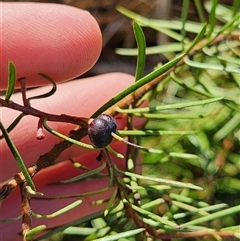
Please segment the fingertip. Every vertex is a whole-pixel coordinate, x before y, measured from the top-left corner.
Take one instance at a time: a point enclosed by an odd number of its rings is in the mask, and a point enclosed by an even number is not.
[[[97,23],[93,17],[86,11],[69,6],[57,4],[23,3],[2,3],[2,32],[1,45],[5,47],[2,50],[1,77],[1,87],[6,89],[7,81],[7,66],[9,59],[15,64],[17,71],[17,78],[28,77],[29,81],[29,86],[36,86],[47,82],[35,74],[42,73],[48,76],[57,82],[71,79],[77,77],[91,68],[95,63],[100,55],[102,44],[101,32]]]

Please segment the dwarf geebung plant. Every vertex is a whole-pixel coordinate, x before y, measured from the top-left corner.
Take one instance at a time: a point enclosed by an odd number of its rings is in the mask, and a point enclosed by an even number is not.
[[[9,85],[4,99],[0,98],[1,106],[21,111],[21,115],[7,128],[1,123],[2,136],[15,156],[21,170],[17,175],[0,189],[0,196],[3,201],[16,187],[20,186],[23,199],[22,218],[24,240],[33,240],[34,236],[46,227],[40,226],[32,229],[28,219],[32,215],[38,218],[51,218],[49,217],[26,212],[26,207],[30,207],[30,195],[41,195],[35,189],[33,177],[44,168],[51,165],[61,153],[73,144],[92,149],[98,148],[100,153],[97,159],[103,163],[100,167],[70,179],[60,181],[65,184],[103,175],[102,171],[106,166],[108,171],[109,186],[96,192],[104,192],[112,188],[113,192],[104,211],[76,220],[73,225],[69,224],[56,228],[42,238],[46,238],[67,228],[80,236],[90,219],[92,230],[88,236],[89,241],[112,234],[104,240],[113,240],[133,236],[133,240],[175,239],[184,240],[188,238],[197,239],[215,237],[219,239],[239,237],[237,222],[234,215],[239,212],[239,199],[236,194],[233,195],[236,200],[230,201],[230,207],[220,199],[218,192],[207,187],[210,180],[226,188],[230,188],[232,193],[240,188],[235,185],[240,172],[237,147],[239,120],[239,81],[237,77],[240,73],[238,47],[239,49],[239,15],[236,10],[237,4],[231,9],[224,10],[231,12],[231,18],[221,14],[224,23],[218,27],[215,23],[222,6],[213,1],[210,10],[208,23],[195,23],[187,21],[187,11],[183,11],[188,1],[184,1],[182,19],[174,22],[147,19],[121,7],[117,9],[134,20],[133,25],[138,49],[126,50],[118,50],[119,54],[137,55],[136,82],[113,98],[89,117],[77,117],[65,115],[54,115],[31,108],[31,98],[26,97],[25,79],[20,80],[24,106],[11,101],[11,96],[14,90],[15,70],[13,63],[9,63]],[[43,129],[63,139],[48,152],[40,156],[32,167],[26,167],[8,133],[15,127],[24,115],[31,115],[39,118],[38,137],[44,138]],[[135,150],[130,147],[124,158],[127,164],[127,171],[120,170],[113,162],[109,151],[120,157],[124,157],[108,147],[113,137],[126,142],[121,136],[128,136],[131,141],[141,136],[140,145],[135,143]],[[149,27],[167,34],[176,41],[175,50],[171,50],[172,43],[147,49],[142,27]],[[171,60],[143,77],[143,72],[146,56],[148,52],[174,56]],[[70,131],[66,137],[49,127],[47,121],[67,122],[77,124],[80,128]],[[117,130],[113,116],[118,113],[123,113],[129,116],[128,130]],[[143,158],[143,174],[135,174],[136,146],[141,150]],[[142,130],[133,129],[131,122],[133,116],[149,120]],[[148,98],[150,103],[148,107],[140,108],[137,103],[151,90],[153,95]],[[80,200],[51,215],[56,216],[80,204]],[[54,82],[42,74],[54,86],[50,92],[33,98],[47,97],[57,90]],[[79,141],[88,134],[93,145],[85,144]],[[213,222],[221,219],[225,221],[219,229]],[[197,35],[194,40],[188,38],[187,33],[193,33]],[[77,197],[94,194],[90,193],[76,193]],[[229,185],[225,174],[229,174],[232,179]],[[203,188],[209,191],[203,199]],[[197,1],[200,14],[203,6]],[[80,164],[72,161],[73,165],[83,168]],[[228,140],[232,144],[230,148],[225,144]],[[233,216],[230,222],[225,217]],[[220,177],[227,181],[221,183]],[[108,226],[105,232],[99,232]],[[60,196],[51,198],[64,198]],[[209,5],[205,4],[207,10]]]

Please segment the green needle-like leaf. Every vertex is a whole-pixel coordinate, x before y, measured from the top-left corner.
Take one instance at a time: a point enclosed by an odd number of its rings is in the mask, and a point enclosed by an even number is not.
[[[150,218],[151,218],[155,221],[157,221],[163,224],[165,224],[175,229],[177,229],[180,227],[177,224],[166,219],[157,215],[146,210],[141,208],[134,205],[129,204],[133,209],[140,213],[144,215],[146,215]]]
[[[216,17],[216,9],[218,4],[218,0],[213,0],[211,1],[212,3],[209,19],[209,24],[210,28],[208,34],[208,36],[211,36],[214,30]]]
[[[107,206],[104,212],[104,216],[108,216],[107,215],[110,211],[113,205],[118,192],[118,189],[116,188],[114,188],[113,194],[111,196],[107,204]]]
[[[136,178],[140,180],[145,180],[152,181],[160,183],[169,184],[167,185],[173,186],[185,188],[188,188],[198,190],[203,190],[202,188],[191,183],[184,183],[176,181],[169,180],[165,179],[158,178],[145,176],[136,174],[135,173],[125,172],[120,170],[116,167],[115,167],[119,172],[125,174],[127,176]]]
[[[86,178],[93,175],[98,174],[106,167],[106,163],[104,161],[103,163],[100,167],[93,170],[91,170],[85,173],[70,179],[65,180],[58,182],[61,183],[69,183],[76,182],[78,181]]]
[[[15,86],[16,78],[16,72],[15,65],[10,61],[9,60],[8,67],[8,85],[5,96],[5,100],[8,101],[11,97],[12,93],[13,94]]]
[[[24,163],[24,161],[22,159],[20,154],[17,149],[8,133],[4,127],[0,119],[0,128],[7,144],[15,159],[18,165],[26,180],[29,186],[35,191],[36,189],[31,177],[28,172],[27,168]]]
[[[217,141],[221,140],[228,135],[229,135],[229,133],[233,132],[235,128],[237,128],[240,124],[240,113],[234,113],[233,117],[221,128],[217,131],[213,137],[215,141]]]
[[[208,69],[214,70],[223,71],[227,72],[240,74],[240,68],[237,68],[239,67],[228,65],[230,66],[225,66],[220,64],[204,63],[194,61],[190,60],[186,55],[184,59],[184,60],[186,64],[192,67],[206,70],[206,69],[210,70]]]
[[[207,23],[206,25],[205,23],[201,30],[196,37],[191,45],[186,51],[186,53],[189,53],[196,45],[200,40],[202,40],[206,32],[207,27]]]
[[[237,206],[231,207],[227,209],[225,209],[221,211],[216,212],[212,214],[210,214],[206,216],[198,218],[188,222],[181,225],[181,228],[187,228],[189,226],[200,224],[204,222],[205,222],[217,219],[227,215],[231,215],[235,213],[240,213],[240,207],[238,204]]]
[[[116,108],[117,111],[121,113],[132,113],[136,112],[138,113],[149,112],[153,112],[167,110],[175,109],[179,109],[187,107],[191,107],[196,106],[208,104],[215,102],[216,102],[223,99],[223,97],[216,97],[218,98],[213,98],[205,100],[199,101],[195,101],[187,103],[180,103],[160,106],[152,107],[139,108],[132,110],[133,109],[122,110],[118,108]]]
[[[12,131],[17,125],[20,121],[25,115],[26,114],[22,113],[7,127],[9,128],[6,129],[8,133]],[[3,137],[3,135],[1,135],[0,138],[1,140]]]
[[[195,6],[198,13],[198,15],[202,23],[206,22],[205,12],[203,6],[203,2],[200,0],[194,0]]]
[[[30,186],[26,186],[26,189],[28,193],[34,196],[43,196],[44,194],[40,192],[37,192],[33,190],[32,189]]]
[[[29,231],[25,237],[25,240],[28,241],[32,241],[34,237],[35,236],[47,228],[46,227],[45,225],[40,225],[38,226],[33,228]]]
[[[194,131],[170,131],[152,130],[120,130],[117,132],[121,135],[126,135],[143,136],[153,136],[170,135],[186,135],[193,134],[196,132]]]
[[[103,237],[105,238],[95,239],[95,241],[112,241],[119,240],[123,238],[127,238],[133,236],[142,232],[146,229],[142,228],[139,228],[139,229],[132,230],[124,232],[109,236]]]
[[[67,212],[68,211],[76,207],[82,203],[82,200],[78,200],[74,202],[55,212],[54,213],[45,215],[37,214],[33,212],[33,216],[37,218],[53,218]]]
[[[91,145],[75,140],[58,132],[54,130],[49,126],[48,126],[46,122],[47,122],[45,118],[43,125],[46,130],[50,133],[51,133],[56,136],[64,140],[66,140],[72,143],[73,144],[89,149],[94,149],[96,148]]]
[[[11,218],[4,219],[0,219],[0,222],[4,223],[7,222],[11,222],[19,220],[22,218],[22,215],[19,215],[19,216]],[[2,201],[2,200],[1,199],[1,201]]]
[[[234,16],[235,15],[239,12],[240,5],[240,1],[238,0],[234,0],[233,3],[233,11],[232,15]]]
[[[182,52],[184,51],[184,47],[186,35],[186,31],[185,26],[187,21],[189,8],[190,1],[188,0],[184,0],[182,6],[181,16],[182,24],[181,34],[182,36]]]
[[[137,66],[135,76],[135,81],[137,81],[142,77],[144,69],[145,64],[146,52],[146,43],[144,34],[142,30],[142,29],[138,23],[134,21],[133,23],[133,27],[136,40],[138,48],[137,62]]]
[[[185,54],[183,54],[170,61],[158,69],[143,77],[136,82],[128,88],[124,90],[110,100],[93,114],[91,117],[91,118],[95,118],[112,106],[128,95],[132,93],[144,85],[148,83],[153,80],[159,76],[163,74],[173,67],[182,59]]]
[[[146,49],[146,55],[151,55],[165,53],[179,52],[182,51],[182,45],[179,43],[168,43],[168,44],[156,46],[148,47]],[[134,48],[117,48],[115,52],[120,55],[129,56],[137,56],[138,54],[138,49]]]
[[[44,238],[46,239],[50,237],[55,234],[65,230],[67,228],[73,226],[81,225],[82,224],[90,221],[101,216],[103,216],[103,211],[99,211],[99,212],[94,213],[87,216],[81,218],[72,222],[66,224],[58,227],[57,228],[52,230],[48,233],[43,235],[42,237],[36,238],[36,240],[34,241],[39,241],[44,239]]]

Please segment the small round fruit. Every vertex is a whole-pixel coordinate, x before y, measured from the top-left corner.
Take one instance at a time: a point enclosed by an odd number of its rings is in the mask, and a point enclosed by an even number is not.
[[[99,116],[90,123],[88,129],[88,134],[90,139],[94,146],[98,147],[99,148],[103,148],[109,145],[111,142],[113,138],[111,134],[112,132],[116,132],[116,128],[117,128],[115,119],[111,116],[109,115],[103,114]]]
[[[117,128],[116,122],[114,118],[110,115],[104,114],[102,114],[97,117],[105,120],[106,120],[111,130],[111,131],[115,133]]]

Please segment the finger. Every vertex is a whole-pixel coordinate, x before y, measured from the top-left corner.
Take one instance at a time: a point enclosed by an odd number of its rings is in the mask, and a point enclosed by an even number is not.
[[[59,85],[56,93],[48,98],[36,100],[32,101],[32,106],[37,109],[50,113],[59,114],[66,114],[74,116],[90,117],[96,110],[120,91],[124,89],[134,82],[133,77],[126,74],[112,73],[90,78],[67,82]],[[29,166],[35,163],[39,156],[49,151],[56,143],[60,142],[60,139],[52,135],[45,132],[46,136],[44,140],[36,140],[36,135],[38,120],[38,118],[31,116],[25,116],[17,126],[10,134],[26,165]],[[3,181],[11,177],[19,171],[14,159],[5,141],[1,139],[0,143],[1,147],[1,152],[0,165],[3,171],[0,180]],[[19,114],[19,112],[4,108],[1,109],[2,121],[6,128]],[[90,150],[76,146],[73,146],[62,153],[58,160],[63,160],[75,156]],[[68,134],[69,130],[75,126],[68,124],[55,122],[57,123],[50,123],[52,128],[64,134]],[[28,96],[33,96],[37,94],[46,92],[50,87],[43,87],[26,92]],[[12,99],[14,102],[21,103],[21,93],[14,95]],[[121,128],[120,123],[119,121],[118,127]]]
[[[98,58],[101,50],[101,34],[98,25],[92,16],[87,12],[73,7],[56,4],[17,3],[16,3],[1,3],[1,36],[0,40],[1,48],[1,61],[0,68],[1,72],[0,76],[0,88],[6,89],[7,83],[7,66],[9,59],[15,64],[17,71],[17,78],[28,77],[28,85],[31,86],[46,84],[47,81],[35,74],[39,73],[43,73],[57,82],[71,79],[77,77],[91,68]]]
[[[49,185],[49,183],[57,182],[81,175],[84,171],[83,170],[74,168],[70,162],[63,162],[46,169],[34,178],[34,182],[37,188],[37,190],[44,193],[44,197],[48,197],[70,195],[87,193],[99,190],[107,187],[109,183],[109,178],[104,178],[89,180],[82,182],[76,182],[68,184],[61,184]],[[65,224],[102,210],[106,207],[106,202],[101,205],[93,205],[93,202],[99,200],[106,200],[110,198],[113,190],[111,188],[110,190],[96,195],[82,196],[72,198],[60,199],[55,199],[51,200],[47,199],[32,199],[31,204],[33,212],[40,214],[51,214],[77,200],[83,200],[82,204],[71,210],[53,219],[37,219],[33,217],[33,227],[43,224],[47,225],[47,228],[56,227],[56,226]],[[21,201],[19,192],[13,192],[7,199],[3,201],[1,211],[1,218],[5,219],[18,216],[20,213]],[[21,232],[21,218],[19,221],[6,223],[2,223],[2,239],[6,241],[20,241],[22,240],[18,232]],[[95,157],[98,155],[98,151],[91,151],[86,155],[82,155],[74,160],[78,162],[92,170],[102,165],[104,163],[96,161]],[[121,143],[114,143],[113,148],[125,155],[126,145],[122,145]],[[120,169],[124,170],[124,165],[125,161],[112,156],[114,162]],[[107,169],[103,171],[107,174]]]

